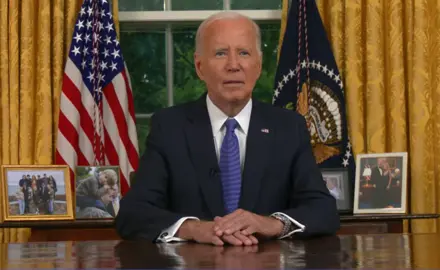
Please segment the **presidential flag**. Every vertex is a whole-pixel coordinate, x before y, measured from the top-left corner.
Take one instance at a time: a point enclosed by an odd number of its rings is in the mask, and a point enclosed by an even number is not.
[[[273,101],[274,106],[283,107],[291,110],[295,110],[305,117],[310,134],[315,159],[321,168],[346,168],[352,180],[354,180],[355,165],[347,129],[347,124],[343,82],[337,66],[315,2],[314,0],[293,0],[289,12],[286,29],[282,43],[275,81]]]
[[[70,167],[71,177],[77,165],[94,166],[116,165],[120,167],[120,177],[121,193],[125,194],[129,187],[129,174],[137,169],[139,159],[137,135],[136,131],[133,96],[128,73],[117,37],[114,23],[108,0],[85,0],[78,15],[65,68],[60,99],[60,107],[57,140],[56,159],[56,164],[66,164]]]

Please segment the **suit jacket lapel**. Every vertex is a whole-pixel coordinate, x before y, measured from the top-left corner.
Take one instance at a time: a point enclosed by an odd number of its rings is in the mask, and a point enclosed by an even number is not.
[[[259,195],[261,184],[267,164],[273,142],[274,134],[275,130],[271,126],[269,120],[265,118],[264,111],[254,99],[249,128],[247,137],[245,161],[242,183],[242,191],[240,201],[240,207],[249,211],[253,211]]]
[[[197,179],[201,188],[205,201],[213,216],[223,216],[225,213],[222,195],[222,188],[215,148],[211,125],[206,105],[206,95],[203,95],[190,110],[188,117],[188,121],[185,128],[186,137],[188,144],[189,151],[191,156],[192,162],[197,174]]]

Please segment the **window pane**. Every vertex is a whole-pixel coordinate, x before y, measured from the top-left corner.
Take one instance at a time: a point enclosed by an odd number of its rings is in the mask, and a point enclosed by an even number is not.
[[[223,9],[223,0],[202,0],[204,1],[198,0],[172,0],[171,9],[174,10],[212,10]]]
[[[136,124],[138,139],[139,152],[140,156],[144,153],[145,149],[146,138],[147,138],[150,127],[150,118],[137,118],[136,120]]]
[[[199,79],[195,71],[193,58],[194,48],[194,41],[196,29],[189,29],[177,30],[173,32],[174,48],[174,92],[175,104],[178,104],[193,100],[200,96],[205,90],[205,86]],[[277,62],[276,62],[279,31],[279,23],[275,24],[261,24],[263,59],[263,64],[262,73],[255,87],[253,96],[262,101],[271,103],[272,99],[275,73]]]
[[[193,57],[195,49],[195,36],[197,29],[181,29],[173,31],[174,53],[174,100],[175,104],[179,104],[196,99],[205,92],[205,86],[203,82],[199,80],[195,71]]]
[[[122,11],[151,11],[164,10],[164,0],[119,0],[119,10]]]
[[[262,9],[281,9],[282,5],[282,0],[230,0],[231,2],[231,9],[241,9],[245,10]]]
[[[167,106],[166,81],[165,39],[163,30],[154,32],[121,32],[121,43],[122,51],[130,76],[134,95],[135,113],[151,113],[156,110]]]

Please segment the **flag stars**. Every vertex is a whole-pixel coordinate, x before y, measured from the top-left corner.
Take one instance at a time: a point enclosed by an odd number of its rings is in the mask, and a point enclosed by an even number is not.
[[[292,78],[296,75],[295,74],[294,70],[290,69],[289,72],[288,77],[289,75],[291,79]]]
[[[101,42],[99,34],[95,33],[93,33],[93,41],[96,42]]]
[[[119,41],[115,38],[113,41],[117,47],[119,45]]]
[[[108,15],[110,19],[112,19],[112,15],[111,12],[108,12],[107,15]]]
[[[84,47],[83,52],[84,56],[88,55],[89,54],[88,49],[87,47]]]
[[[342,164],[345,168],[346,167],[349,165],[349,160],[344,158]]]
[[[88,31],[91,27],[92,29],[92,21],[87,21],[86,26]]]
[[[102,93],[102,87],[99,87],[95,89],[94,92],[98,94],[99,95],[103,94]]]
[[[104,29],[103,23],[99,22],[98,23],[98,28],[100,32],[102,29]]]
[[[88,15],[88,16],[92,16],[93,12],[93,10],[90,6],[87,11]]]
[[[289,79],[288,75],[284,75],[283,78],[284,83],[286,84],[289,80]]]
[[[94,75],[94,73],[92,72],[90,72],[88,77],[87,77],[91,83],[92,82],[95,80]]]
[[[328,75],[331,76],[329,77],[333,79],[334,73],[334,71],[333,70],[329,70]]]
[[[105,71],[103,70],[108,69],[107,64],[107,62],[103,61],[101,61],[100,66],[101,70]]]
[[[74,53],[76,57],[77,54],[80,54],[80,48],[75,46],[74,45],[74,49],[72,51],[73,55]]]
[[[282,87],[284,86],[282,81],[279,81],[278,84],[278,88],[280,89],[284,88]]]
[[[90,36],[90,34],[86,34],[85,39],[85,43],[87,43],[91,41]]]
[[[102,73],[98,73],[98,80],[99,82],[103,82],[104,80],[105,75],[101,74]]]
[[[101,17],[102,19],[106,17],[106,14],[102,9],[100,13],[101,15]]]
[[[86,60],[85,59],[83,60],[81,65],[83,70],[86,68]]]
[[[306,61],[302,61],[301,64],[301,68],[306,68],[307,66],[307,65]]]
[[[105,56],[103,57],[106,58],[109,56],[109,50],[105,48],[103,53],[101,53]]]
[[[113,63],[112,61],[111,67],[112,71],[117,69],[117,63]]]
[[[105,40],[106,44],[111,44],[112,42],[111,37],[110,36],[106,36]]]
[[[317,69],[320,70],[321,70],[322,65],[321,64],[319,61],[316,65]]]
[[[82,41],[82,35],[80,33],[76,33],[75,37],[72,39],[76,39],[75,40],[77,44],[79,41]]]
[[[84,21],[81,20],[80,19],[76,25],[78,28],[78,30],[81,30],[82,27],[83,29],[84,25]]]
[[[113,31],[113,24],[109,22],[108,23],[106,27],[105,27],[108,31],[109,32]]]
[[[114,52],[110,54],[114,56],[114,59],[117,59],[115,58],[120,57],[119,52],[119,50],[114,49]]]
[[[81,17],[86,14],[85,9],[83,6],[80,11],[80,15]]]

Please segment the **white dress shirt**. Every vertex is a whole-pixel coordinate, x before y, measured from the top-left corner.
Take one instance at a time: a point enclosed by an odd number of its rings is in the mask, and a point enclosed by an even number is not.
[[[224,124],[229,117],[216,106],[207,95],[206,100],[208,112],[211,124],[217,160],[220,160],[220,150],[226,131]],[[240,160],[242,170],[243,170],[246,150],[246,143],[252,108],[252,99],[250,99],[243,109],[234,117],[238,123],[238,127],[234,130],[239,142]],[[184,221],[189,219],[200,220],[196,217],[185,217],[180,219],[170,227],[163,230],[160,236],[157,240],[160,242],[185,241],[185,240],[174,236]],[[279,237],[279,239],[287,237],[295,233],[304,231],[305,226],[295,220],[289,216],[280,212],[275,213],[276,214],[280,214],[286,217],[294,224],[296,228],[285,235]]]

